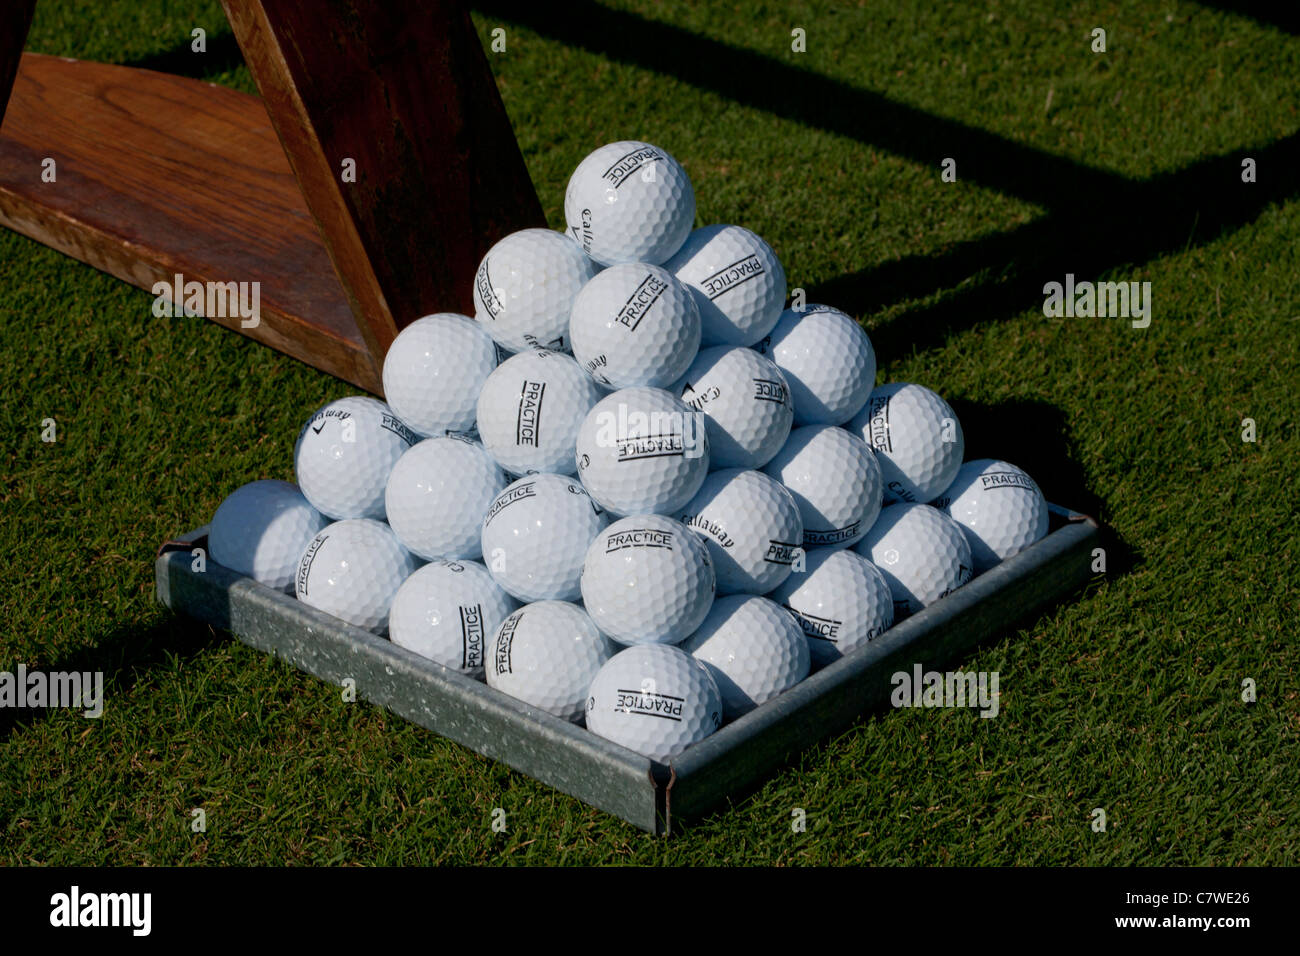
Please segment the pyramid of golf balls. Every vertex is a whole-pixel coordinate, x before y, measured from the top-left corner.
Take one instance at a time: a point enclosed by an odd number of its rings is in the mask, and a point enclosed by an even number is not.
[[[944,398],[917,383],[876,384],[877,358],[867,334],[851,316],[824,304],[786,310],[786,272],[767,241],[739,225],[694,228],[695,194],[683,166],[657,145],[625,141],[602,146],[583,160],[567,183],[565,232],[531,228],[506,236],[487,251],[473,279],[474,317],[443,312],[416,319],[397,336],[383,362],[384,401],[349,396],[320,407],[303,425],[293,453],[297,482],[257,480],[225,498],[210,524],[211,559],[527,704],[665,763],[721,726],[779,694],[1044,536],[1047,506],[1032,478],[1010,463],[986,459],[965,462],[962,428]]]

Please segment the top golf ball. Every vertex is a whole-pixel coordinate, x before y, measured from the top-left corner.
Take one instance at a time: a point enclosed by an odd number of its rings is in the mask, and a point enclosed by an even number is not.
[[[591,258],[602,265],[634,262],[661,264],[675,253],[689,234],[695,215],[695,196],[689,178],[679,163],[662,148],[638,141],[621,141],[605,145],[586,156],[569,179],[565,199],[565,215],[569,234]]]

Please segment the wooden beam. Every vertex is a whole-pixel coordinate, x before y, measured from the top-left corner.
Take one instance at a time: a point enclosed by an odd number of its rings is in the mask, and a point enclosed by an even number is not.
[[[224,7],[356,316],[367,348],[380,362],[398,329],[424,313],[448,310],[472,313],[472,280],[480,258],[497,239],[517,229],[546,224],[466,5],[455,0],[318,0],[308,5],[292,0],[223,0]],[[355,163],[356,182],[343,181],[346,162]]]

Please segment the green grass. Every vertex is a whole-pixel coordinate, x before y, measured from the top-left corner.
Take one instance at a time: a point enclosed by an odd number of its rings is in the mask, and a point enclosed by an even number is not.
[[[920,0],[859,6],[702,4],[676,0],[591,7],[573,22],[483,3],[474,16],[481,36],[504,24],[508,52],[489,57],[549,220],[558,227],[567,173],[595,144],[641,137],[669,147],[694,178],[702,221],[738,221],[768,238],[797,286],[859,314],[881,353],[881,380],[918,380],[954,400],[971,436],[968,457],[992,454],[1025,464],[1058,502],[1096,512],[1111,530],[1109,571],[1081,594],[963,662],[1001,675],[1001,716],[921,710],[878,714],[815,746],[736,805],[661,841],[392,716],[154,604],[151,557],[162,539],[205,523],[224,494],[249,479],[291,476],[291,442],[304,415],[347,386],[199,319],[152,319],[149,296],[10,232],[0,232],[0,456],[0,667],[103,668],[109,684],[105,717],[0,712],[0,860],[11,863],[1280,864],[1300,857],[1300,703],[1297,383],[1300,348],[1300,180],[1295,167],[1300,36],[1193,2],[1109,2],[1082,14],[1077,4],[1005,0],[932,9]],[[41,1],[29,50],[174,69],[251,91],[217,3]],[[1065,273],[1152,282],[1156,311],[1146,331],[1118,319],[1044,319],[1041,286]],[[194,26],[209,31],[209,59],[186,53]],[[1239,183],[1243,155],[1260,158],[1259,184]],[[1089,52],[1090,30],[1108,28],[1110,53]],[[938,162],[957,158],[959,182],[940,183]],[[808,53],[790,52],[792,28],[807,30]],[[807,809],[808,832],[790,832],[793,807]],[[194,807],[207,809],[207,833],[189,832]],[[508,833],[491,832],[492,808],[508,811]],[[44,418],[58,421],[58,443],[39,441]],[[1241,442],[1242,418],[1257,421],[1259,441]],[[1107,810],[1108,832],[1089,829],[1094,807]],[[1240,702],[1244,679],[1258,683],[1258,703]]]

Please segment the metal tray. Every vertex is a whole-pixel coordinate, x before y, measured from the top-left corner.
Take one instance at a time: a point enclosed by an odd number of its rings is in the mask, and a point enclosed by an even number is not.
[[[161,546],[155,565],[157,599],[173,610],[228,631],[249,646],[275,654],[314,676],[338,685],[352,677],[359,696],[654,834],[670,834],[673,821],[694,818],[752,789],[802,749],[850,724],[864,712],[888,702],[892,674],[919,664],[926,670],[941,670],[970,649],[1060,600],[1091,578],[1092,551],[1099,542],[1099,524],[1087,516],[1051,505],[1051,523],[1047,537],[687,750],[669,765],[660,764],[335,618],[208,560],[204,572],[193,571],[190,549],[206,546],[207,526]]]

